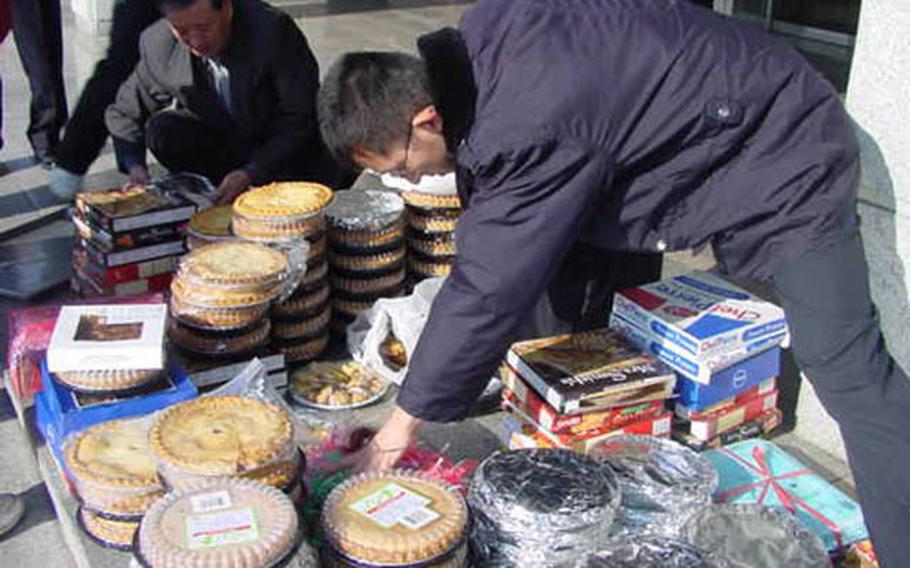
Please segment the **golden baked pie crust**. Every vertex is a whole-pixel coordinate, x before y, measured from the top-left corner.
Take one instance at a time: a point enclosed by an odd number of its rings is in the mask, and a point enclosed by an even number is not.
[[[248,217],[266,218],[273,217],[291,217],[316,213],[324,210],[332,200],[333,194],[332,190],[324,185],[308,182],[277,182],[265,186],[255,187],[244,193],[235,200],[233,205],[235,213]]]

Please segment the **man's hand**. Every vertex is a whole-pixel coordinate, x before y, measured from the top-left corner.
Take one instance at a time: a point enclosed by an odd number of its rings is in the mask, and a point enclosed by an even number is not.
[[[238,169],[227,174],[221,182],[214,195],[214,199],[217,204],[231,204],[235,198],[248,189],[251,184],[251,179],[247,172],[242,169]]]
[[[129,179],[124,186],[124,190],[133,187],[143,187],[149,184],[150,178],[146,167],[141,165],[136,165],[131,167],[130,166],[128,173]]]
[[[401,456],[414,440],[418,429],[422,422],[419,418],[413,417],[397,405],[391,416],[360,454],[356,468],[359,471],[383,471],[393,468]]]

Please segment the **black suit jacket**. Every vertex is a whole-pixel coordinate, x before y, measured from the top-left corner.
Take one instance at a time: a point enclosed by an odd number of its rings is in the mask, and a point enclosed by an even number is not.
[[[114,143],[120,169],[125,172],[133,165],[145,163],[145,125],[151,115],[166,108],[186,110],[220,130],[230,132],[229,140],[212,140],[213,144],[231,145],[224,150],[251,156],[247,168],[255,186],[276,179],[313,175],[325,155],[316,120],[315,101],[319,85],[318,65],[302,33],[288,15],[257,0],[233,0],[234,14],[230,44],[220,60],[230,71],[231,113],[224,108],[209,80],[203,63],[175,38],[164,19],[147,29],[140,39],[141,58],[131,77],[121,86],[115,101],[106,111],[106,121]]]

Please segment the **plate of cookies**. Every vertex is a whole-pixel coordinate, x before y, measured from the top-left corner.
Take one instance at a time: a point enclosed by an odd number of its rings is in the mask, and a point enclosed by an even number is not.
[[[324,410],[343,410],[363,407],[373,403],[382,398],[389,388],[389,383],[360,363],[349,361],[314,362],[296,371],[291,375],[288,392],[291,400],[303,406]]]

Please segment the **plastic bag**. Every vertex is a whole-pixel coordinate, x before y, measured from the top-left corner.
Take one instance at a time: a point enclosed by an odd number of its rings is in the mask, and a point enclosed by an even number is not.
[[[380,180],[384,186],[402,191],[418,191],[424,193],[438,195],[454,195],[457,193],[456,178],[454,173],[443,174],[439,175],[425,175],[420,178],[419,182],[415,184],[403,177],[387,173],[380,175]]]
[[[409,359],[413,353],[426,322],[434,299],[446,278],[431,278],[423,281],[416,286],[412,294],[406,297],[382,299],[376,301],[372,308],[362,313],[348,326],[347,333],[348,348],[353,358],[379,374],[388,381],[401,385],[407,372],[407,364],[397,370],[390,366],[382,356],[381,347],[391,333],[403,344],[406,355]]]

